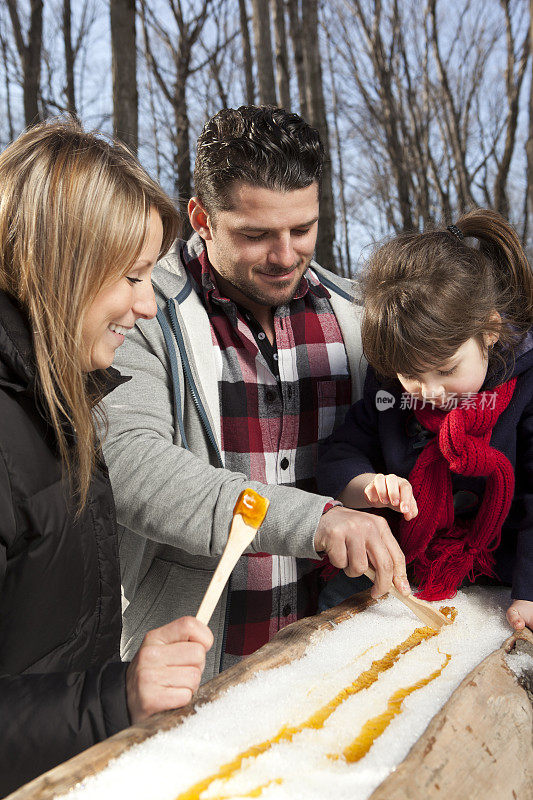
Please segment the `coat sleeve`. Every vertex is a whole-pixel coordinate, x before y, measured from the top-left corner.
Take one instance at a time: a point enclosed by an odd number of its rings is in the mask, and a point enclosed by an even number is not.
[[[517,521],[517,547],[513,578],[512,598],[533,601],[533,401],[531,401],[521,418],[517,431],[516,487],[514,505],[518,507],[515,512]]]
[[[128,665],[118,662],[104,665],[84,672],[16,675],[0,674],[0,793],[1,797],[42,773],[129,725],[125,689],[125,673]],[[10,484],[4,461],[0,457],[0,506],[2,510],[0,526],[0,603],[8,565],[8,551],[16,533]]]
[[[130,725],[126,704],[125,679],[127,663],[107,663],[101,668],[75,673],[25,674],[16,676],[0,675],[0,718],[2,722],[2,735],[0,741],[0,797],[93,745]]]
[[[122,374],[131,376],[131,380],[116,388],[106,399],[105,408],[108,419],[108,430],[103,446],[112,484],[119,523],[141,536],[199,556],[219,556],[224,549],[235,503],[241,491],[249,486],[270,500],[270,506],[264,522],[250,547],[252,551],[315,559],[314,536],[324,508],[329,499],[287,486],[267,485],[251,480],[244,474],[212,466],[196,414],[192,410],[185,419],[185,429],[193,451],[180,446],[174,420],[171,377],[166,367],[166,349],[158,341],[148,343],[136,329],[117,352],[116,363]]]
[[[384,471],[383,458],[379,442],[378,417],[376,406],[376,393],[379,388],[379,383],[372,368],[368,366],[364,386],[363,397],[350,408],[344,421],[320,448],[317,472],[318,490],[336,498],[353,477],[366,473],[375,473]]]

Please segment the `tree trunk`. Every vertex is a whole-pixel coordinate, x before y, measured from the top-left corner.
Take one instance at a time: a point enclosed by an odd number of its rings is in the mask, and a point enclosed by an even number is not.
[[[273,19],[274,23],[275,45],[276,79],[277,93],[280,105],[283,109],[291,110],[289,66],[286,36],[285,18],[284,9],[284,0],[271,0]]]
[[[305,68],[302,23],[300,18],[299,7],[299,0],[287,0],[287,6],[289,17],[289,21],[290,35],[292,42],[293,51],[298,88],[300,114],[304,119],[308,120],[307,91],[307,78]]]
[[[460,118],[454,94],[451,89],[446,65],[442,59],[440,49],[436,6],[437,0],[429,0],[428,4],[431,23],[431,40],[439,79],[440,91],[443,97],[443,106],[445,110],[447,130],[455,162],[456,181],[460,213],[464,212],[469,206],[475,205],[475,200],[472,194],[472,183],[466,163],[465,141],[462,135]]]
[[[24,61],[24,98],[25,120],[27,127],[40,121],[40,116],[38,103],[40,92],[41,58],[42,44],[43,0],[31,0],[31,6],[29,36]]]
[[[113,128],[114,136],[122,141],[136,154],[138,147],[138,98],[136,68],[136,19],[135,0],[110,0],[113,88]]]
[[[256,59],[258,76],[260,103],[266,105],[276,105],[276,98],[271,37],[269,4],[267,0],[252,0],[253,16],[253,27]]]
[[[509,0],[501,0],[506,19],[507,62],[506,75],[507,113],[505,125],[505,141],[503,153],[499,163],[494,186],[494,208],[505,217],[509,217],[509,204],[507,192],[507,181],[515,144],[519,107],[519,98],[526,67],[529,62],[529,30],[522,47],[521,58],[516,76],[515,75],[515,38],[513,34],[509,6]]]
[[[177,68],[173,99],[174,124],[175,130],[174,140],[175,146],[174,156],[175,174],[174,195],[179,209],[185,212],[187,204],[193,193],[192,188],[191,158],[190,151],[190,126],[186,93],[187,80],[189,75],[190,57],[190,49],[186,52],[185,44],[181,47],[178,41],[178,52],[184,57]],[[187,223],[182,233],[185,237],[189,236],[193,231]]]
[[[67,108],[69,113],[75,117],[77,114],[75,95],[74,70],[75,59],[72,44],[71,17],[71,4],[70,0],[63,0],[63,35],[65,55],[66,86],[67,102]]]
[[[243,52],[243,64],[245,76],[246,88],[246,101],[249,106],[255,104],[255,91],[253,75],[253,62],[248,23],[248,18],[246,6],[246,0],[239,0],[239,6],[240,22]]]
[[[335,145],[337,156],[339,173],[338,174],[339,190],[341,210],[341,220],[344,243],[344,254],[339,244],[338,251],[340,255],[339,264],[343,267],[342,272],[345,277],[351,277],[352,270],[351,259],[350,240],[348,222],[348,213],[346,199],[343,154],[339,126],[339,119],[337,87],[335,77],[335,72],[331,50],[331,40],[329,30],[327,32],[327,44],[328,66],[331,82],[332,106],[332,113],[334,125]]]
[[[15,137],[13,122],[11,102],[11,84],[9,68],[7,45],[5,37],[1,34],[0,38],[4,68],[5,85],[8,129],[9,141],[13,141]]]
[[[530,0],[530,46],[532,65],[530,69],[530,85],[529,108],[529,135],[527,143],[527,168],[528,172],[527,183],[527,213],[531,234],[530,238],[532,253],[533,251],[533,73],[533,0]]]
[[[23,97],[25,124],[28,127],[40,121],[39,105],[41,64],[43,0],[31,0],[30,9],[30,21],[27,44],[25,43],[18,11],[17,0],[7,0],[16,45],[22,67],[23,79]]]
[[[319,43],[318,12],[318,0],[307,0],[303,20],[303,30],[304,40],[307,44],[305,51],[306,63],[306,71],[308,79],[307,91],[308,119],[309,123],[318,130],[325,152],[325,157],[322,178],[322,187],[319,228],[316,249],[316,259],[325,267],[335,272],[339,271],[335,263],[333,245],[335,236],[333,191],[332,186],[332,171],[330,155],[328,126],[324,98]]]

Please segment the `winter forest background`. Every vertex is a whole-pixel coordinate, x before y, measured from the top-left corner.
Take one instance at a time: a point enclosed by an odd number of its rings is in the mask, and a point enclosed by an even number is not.
[[[317,259],[340,274],[353,275],[366,246],[393,233],[454,221],[461,212],[475,205],[490,206],[511,219],[531,254],[533,247],[533,131],[532,32],[533,0],[136,0],[0,0],[0,144],[2,148],[33,121],[68,112],[77,115],[87,128],[116,133],[136,151],[143,164],[184,209],[191,193],[195,141],[205,120],[222,107],[253,103],[277,104],[301,114],[320,131],[328,153],[323,190]]]

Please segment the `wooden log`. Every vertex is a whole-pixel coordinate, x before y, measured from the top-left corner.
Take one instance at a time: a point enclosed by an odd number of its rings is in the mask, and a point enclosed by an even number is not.
[[[90,748],[44,774],[7,796],[6,800],[49,800],[67,792],[82,780],[103,770],[111,760],[119,756],[130,747],[163,730],[167,730],[179,724],[199,706],[213,700],[231,686],[242,683],[250,679],[259,671],[283,665],[302,656],[314,635],[319,631],[330,629],[336,624],[366,609],[375,602],[368,591],[353,596],[341,604],[318,615],[302,619],[282,629],[262,648],[200,687],[192,702],[182,709],[154,715],[144,722],[129,728]]]
[[[504,662],[505,653],[520,645],[533,651],[533,635],[527,630],[509,638],[501,649],[494,652],[472,671],[433,720],[400,766],[372,793],[371,800],[480,800],[489,797],[500,800],[533,800],[533,744],[532,739],[533,709],[526,689],[521,687]],[[199,706],[212,701],[230,687],[247,681],[259,671],[280,666],[301,657],[314,636],[374,604],[368,592],[364,592],[319,615],[301,620],[281,630],[267,645],[210,681],[200,688],[191,704],[180,710],[159,714],[106,740],[41,776],[8,796],[7,800],[48,800],[67,792],[82,780],[104,769],[110,761],[132,746],[159,732],[178,725]]]
[[[470,672],[445,705],[435,716],[403,762],[373,793],[370,800],[453,800],[460,798],[471,800],[533,800],[533,708],[527,690],[521,686],[505,662],[505,654],[524,644],[523,648],[533,656],[533,634],[527,629],[519,634],[512,635],[501,648],[490,655]]]

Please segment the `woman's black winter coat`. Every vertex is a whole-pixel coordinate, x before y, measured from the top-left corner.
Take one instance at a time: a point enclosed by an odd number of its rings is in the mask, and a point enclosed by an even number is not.
[[[30,332],[19,309],[7,295],[0,291],[0,797],[47,770],[130,724],[126,707],[125,674],[127,665],[119,661],[119,645],[121,624],[120,591],[114,504],[106,468],[100,464],[92,481],[88,503],[77,520],[62,471],[53,430],[46,421],[36,396],[34,363]],[[111,370],[106,373],[116,386],[118,373]]]

